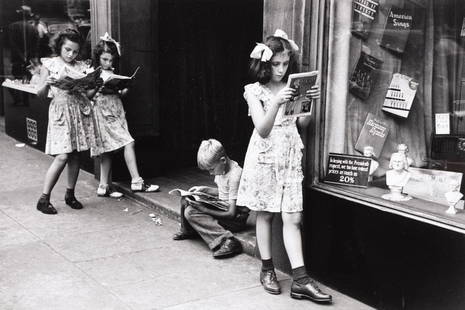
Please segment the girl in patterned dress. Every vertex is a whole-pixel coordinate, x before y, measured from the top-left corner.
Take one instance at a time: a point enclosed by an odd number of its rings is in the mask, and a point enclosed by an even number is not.
[[[295,90],[286,86],[287,78],[297,67],[295,57],[298,47],[283,31],[278,29],[274,35],[267,38],[264,44],[259,42],[252,52],[250,70],[257,82],[246,85],[244,95],[249,107],[249,112],[255,128],[252,134],[246,154],[238,195],[237,203],[257,212],[256,229],[256,236],[262,262],[260,281],[266,291],[272,294],[279,294],[281,289],[276,277],[271,256],[272,240],[271,234],[273,217],[277,213],[281,213],[283,224],[283,237],[286,250],[293,272],[293,282],[291,288],[291,297],[300,299],[304,298],[320,302],[331,302],[331,296],[322,292],[307,274],[304,264],[301,236],[302,202],[302,151],[304,147],[297,128],[307,126],[310,121],[309,117],[283,118],[284,104],[291,99]],[[319,98],[319,86],[314,86],[306,95],[313,100]]]
[[[58,56],[50,58],[42,58],[41,79],[42,86],[38,93],[39,97],[53,96],[49,108],[47,137],[45,153],[55,156],[53,161],[45,176],[43,193],[37,204],[37,209],[46,214],[56,214],[57,211],[50,202],[50,194],[66,164],[67,165],[68,175],[67,188],[65,196],[65,203],[74,209],[82,209],[82,204],[75,198],[74,191],[80,168],[79,153],[90,149],[92,157],[96,155],[98,140],[94,130],[94,121],[92,108],[84,90],[80,87],[71,87],[66,85],[60,77],[63,70],[69,67],[82,73],[89,69],[89,64],[75,60],[83,43],[82,36],[76,31],[69,29],[60,33],[51,41],[53,50]]]
[[[98,133],[101,141],[100,173],[100,182],[97,192],[97,196],[109,196],[115,198],[121,197],[122,193],[114,191],[109,184],[111,184],[111,157],[112,153],[123,148],[125,161],[132,178],[131,185],[131,191],[153,192],[157,191],[159,187],[145,182],[139,174],[134,147],[134,140],[129,132],[124,109],[120,97],[125,96],[128,92],[126,85],[122,87],[115,86],[111,87],[104,84],[102,86],[94,89],[88,90],[87,94],[93,101]],[[120,54],[119,44],[106,33],[101,39],[96,46],[93,59],[94,67],[98,67],[101,71],[100,76],[104,82],[108,80],[113,73],[113,66],[117,67]]]

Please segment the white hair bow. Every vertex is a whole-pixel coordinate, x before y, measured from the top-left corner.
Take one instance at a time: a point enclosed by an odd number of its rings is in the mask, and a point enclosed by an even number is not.
[[[106,32],[104,36],[100,37],[100,39],[107,42],[111,42],[115,44],[117,51],[118,55],[121,56],[120,43],[115,40]]]
[[[282,30],[281,29],[277,29],[274,34],[273,36],[278,37],[279,37],[288,41],[291,47],[294,51],[298,51],[299,49],[297,45],[293,40],[289,39],[287,34]]]
[[[250,58],[259,59],[264,62],[269,61],[273,55],[273,53],[271,49],[266,45],[262,43],[257,43],[257,44],[253,50],[250,55]]]

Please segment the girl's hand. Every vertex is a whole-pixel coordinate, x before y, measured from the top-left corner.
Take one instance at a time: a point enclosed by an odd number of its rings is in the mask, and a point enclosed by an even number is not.
[[[274,99],[276,105],[280,106],[285,103],[291,100],[291,99],[295,93],[295,89],[287,87],[284,87],[277,93]]]
[[[49,85],[53,86],[57,84],[58,80],[56,78],[49,76],[45,81],[46,84]]]
[[[126,96],[128,94],[129,90],[128,88],[123,88],[125,89],[121,89],[119,92],[122,97]]]
[[[311,89],[306,92],[306,97],[309,99],[319,99],[320,97],[320,89],[318,85],[315,85],[311,87]]]

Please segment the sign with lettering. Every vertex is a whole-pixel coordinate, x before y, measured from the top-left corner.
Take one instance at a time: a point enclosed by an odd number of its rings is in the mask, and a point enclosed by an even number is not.
[[[328,157],[327,174],[324,180],[325,183],[331,183],[335,184],[359,187],[367,187],[370,167],[371,163],[371,158],[362,156],[344,154],[330,153]]]
[[[446,192],[455,191],[459,191],[460,189],[462,178],[462,174],[463,173],[428,169],[414,168],[409,168],[410,176],[409,180],[403,190],[403,192],[414,197],[430,201],[447,206],[448,204],[445,195]]]

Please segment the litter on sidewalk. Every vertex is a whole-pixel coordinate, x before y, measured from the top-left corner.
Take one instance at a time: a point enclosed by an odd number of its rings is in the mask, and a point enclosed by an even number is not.
[[[153,213],[150,213],[149,216],[156,225],[162,225],[162,221],[161,218]]]

